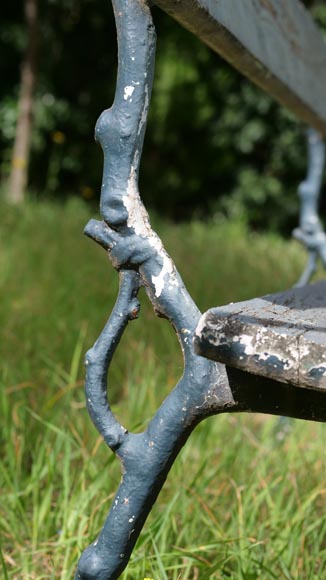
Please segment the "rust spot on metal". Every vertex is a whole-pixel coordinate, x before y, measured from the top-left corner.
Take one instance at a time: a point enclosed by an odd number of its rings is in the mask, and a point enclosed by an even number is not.
[[[139,313],[139,312],[138,308],[134,308],[131,312],[131,318],[132,320],[137,318]]]

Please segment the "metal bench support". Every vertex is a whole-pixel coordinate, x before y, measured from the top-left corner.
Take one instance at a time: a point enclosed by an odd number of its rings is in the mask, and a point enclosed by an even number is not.
[[[107,250],[110,260],[119,273],[120,281],[119,296],[106,326],[96,343],[86,356],[86,401],[91,418],[107,444],[120,459],[122,466],[122,480],[101,534],[82,554],[75,577],[79,580],[113,580],[119,577],[126,565],[141,529],[154,502],[180,449],[193,429],[203,418],[235,405],[224,367],[196,355],[193,350],[192,339],[201,314],[186,289],[172,261],[158,236],[151,228],[148,215],[140,199],[138,188],[138,173],[153,78],[155,45],[155,32],[148,6],[141,0],[113,0],[118,34],[119,64],[116,93],[113,106],[101,114],[96,126],[96,138],[102,146],[104,157],[104,171],[101,198],[102,222],[90,220],[84,232]],[[129,320],[137,318],[139,307],[136,295],[140,286],[144,287],[157,315],[169,320],[177,334],[184,357],[184,373],[178,384],[161,406],[143,433],[133,435],[119,423],[111,411],[107,396],[107,372],[116,348]]]
[[[305,246],[308,252],[308,259],[307,264],[301,276],[296,285],[298,287],[305,286],[309,282],[317,267],[317,260],[320,258],[325,268],[326,264],[326,236],[320,221],[318,214],[318,204],[323,178],[325,162],[325,145],[321,135],[315,129],[309,129],[307,133],[308,149],[308,169],[306,179],[299,184],[298,192],[300,199],[300,214],[299,227],[293,231],[293,236]]]
[[[193,347],[193,338],[201,315],[186,289],[173,263],[156,233],[152,230],[146,210],[141,201],[138,188],[138,175],[153,78],[155,50],[155,32],[149,8],[144,0],[113,0],[118,36],[118,74],[116,92],[113,106],[101,114],[96,126],[95,135],[104,152],[104,166],[101,197],[102,221],[90,220],[84,232],[105,249],[115,269],[119,272],[120,286],[117,300],[107,324],[93,347],[86,355],[86,398],[88,410],[94,424],[106,443],[121,461],[122,477],[120,485],[102,530],[97,539],[82,553],[75,576],[75,580],[116,580],[124,570],[141,529],[179,451],[196,425],[206,417],[228,411],[259,411],[307,418],[305,389],[301,389],[294,407],[281,394],[295,388],[269,379],[269,384],[276,385],[274,394],[263,396],[264,380],[256,383],[246,379],[251,375],[230,369],[226,372],[224,365],[196,354]],[[107,390],[108,369],[120,339],[129,322],[138,316],[139,306],[137,295],[140,286],[144,287],[157,315],[168,319],[177,334],[184,358],[184,372],[179,382],[160,407],[144,432],[136,434],[131,433],[118,422],[110,407]],[[310,418],[315,408],[322,405],[320,392],[307,392],[312,398]],[[314,111],[307,116],[315,121],[320,101]],[[324,108],[318,126],[325,128]],[[186,6],[184,0],[168,4]],[[194,0],[189,5],[200,4]]]

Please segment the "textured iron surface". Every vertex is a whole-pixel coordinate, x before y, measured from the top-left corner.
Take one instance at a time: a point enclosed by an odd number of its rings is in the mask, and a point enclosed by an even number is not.
[[[306,179],[299,186],[298,191],[300,199],[300,216],[299,227],[293,231],[293,236],[307,248],[308,254],[308,261],[306,267],[296,285],[300,287],[308,284],[317,267],[317,259],[320,258],[325,268],[326,265],[326,236],[321,224],[318,214],[318,204],[320,192],[322,184],[325,162],[325,145],[320,134],[313,129],[309,129],[307,133],[308,147],[308,169]]]
[[[103,528],[98,537],[82,554],[75,577],[80,580],[113,580],[119,577],[126,565],[141,529],[177,454],[191,432],[200,420],[210,415],[221,412],[234,405],[224,366],[197,356],[194,352],[192,339],[200,314],[184,285],[171,259],[165,250],[161,241],[150,225],[148,215],[140,199],[138,188],[138,173],[153,78],[155,43],[155,33],[149,9],[143,0],[113,0],[117,25],[119,58],[117,86],[113,106],[101,114],[96,126],[95,135],[104,152],[104,166],[101,199],[102,221],[90,220],[84,232],[103,247],[120,276],[120,289],[118,299],[106,326],[94,346],[86,355],[86,397],[88,410],[95,425],[109,447],[116,453],[122,464],[122,480]],[[179,382],[164,402],[143,433],[132,434],[117,421],[110,408],[107,391],[107,372],[116,348],[128,322],[138,315],[137,291],[140,285],[144,287],[157,315],[169,320],[177,334],[184,358],[184,372]]]
[[[278,381],[290,383],[296,386],[322,390],[326,389],[326,282],[322,281],[313,285],[293,289],[280,293],[212,309],[203,315],[196,330],[195,349],[199,354],[257,375],[261,375]]]

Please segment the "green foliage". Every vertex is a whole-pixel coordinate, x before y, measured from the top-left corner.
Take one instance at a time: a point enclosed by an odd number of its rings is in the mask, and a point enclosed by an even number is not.
[[[288,234],[297,221],[297,187],[306,170],[306,147],[303,127],[283,109],[242,77],[195,38],[154,7],[153,12],[158,32],[157,67],[141,175],[141,188],[146,204],[172,219],[183,220],[191,217],[212,215],[241,216],[254,228],[278,230]],[[91,0],[40,0],[40,24],[41,34],[38,83],[35,101],[35,120],[30,175],[30,188],[41,195],[45,191],[58,197],[74,194],[97,199],[101,184],[102,154],[93,141],[94,124],[101,111],[111,105],[114,93],[116,73],[116,44],[114,18],[108,2],[100,6]],[[9,171],[10,154],[13,141],[19,80],[19,66],[25,38],[21,5],[6,4],[0,27],[0,58],[4,80],[0,88],[0,178],[4,181]],[[326,9],[324,3],[317,2],[312,6],[313,13],[322,28],[326,29]]]
[[[0,224],[1,359],[0,386],[0,533],[3,575],[11,580],[71,580],[80,551],[98,534],[120,479],[119,463],[102,443],[90,421],[84,405],[82,353],[93,343],[105,322],[117,293],[117,276],[102,249],[82,235],[82,228],[90,216],[83,202],[73,199],[65,204],[27,202],[24,208],[1,207]],[[283,427],[276,419],[246,416],[213,417],[199,425],[177,460],[139,540],[123,579],[189,580],[309,578],[318,580],[326,575],[325,476],[325,425],[292,421]],[[244,223],[219,220],[175,225],[154,217],[155,226],[175,259],[188,287],[202,308],[288,287],[297,279],[305,258],[300,247],[293,242],[288,244],[277,237],[250,233]],[[155,318],[143,295],[140,319],[131,324],[121,342],[109,377],[110,397],[121,421],[132,430],[142,430],[181,373],[182,361],[175,335],[165,320]]]

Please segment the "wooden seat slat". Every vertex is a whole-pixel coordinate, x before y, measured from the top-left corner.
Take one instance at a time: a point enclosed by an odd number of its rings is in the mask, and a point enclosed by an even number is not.
[[[321,281],[303,288],[296,288],[283,292],[211,309],[202,316],[196,331],[194,343],[197,354],[253,374],[259,375],[296,386],[326,391],[326,281]]]

